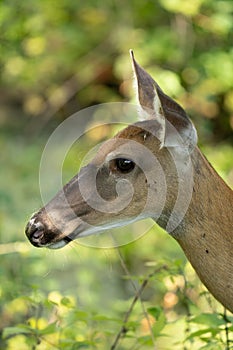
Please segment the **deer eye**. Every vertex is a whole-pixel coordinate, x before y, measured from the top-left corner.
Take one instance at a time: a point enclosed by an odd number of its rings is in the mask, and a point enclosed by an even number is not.
[[[135,167],[135,163],[131,160],[123,158],[119,158],[115,159],[115,166],[116,170],[117,170],[123,173],[128,173],[132,171]]]

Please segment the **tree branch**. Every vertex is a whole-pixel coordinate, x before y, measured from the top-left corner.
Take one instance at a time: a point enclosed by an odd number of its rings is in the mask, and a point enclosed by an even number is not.
[[[135,305],[140,298],[149,281],[152,277],[158,273],[163,270],[167,270],[168,269],[166,265],[162,265],[156,269],[144,279],[133,300],[128,310],[125,315],[123,322],[123,324],[114,341],[111,347],[111,350],[115,350],[120,340],[128,331],[127,326],[126,326],[130,316],[132,312]]]

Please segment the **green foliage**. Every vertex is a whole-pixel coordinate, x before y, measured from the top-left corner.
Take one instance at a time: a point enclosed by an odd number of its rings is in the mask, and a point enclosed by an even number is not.
[[[26,115],[31,118],[34,125],[46,126],[50,118],[64,118],[79,109],[96,103],[127,100],[132,96],[132,90],[130,81],[131,73],[128,51],[133,48],[139,62],[147,67],[168,93],[176,97],[193,115],[201,117],[198,124],[204,126],[209,122],[208,133],[203,127],[198,131],[204,139],[225,139],[232,134],[232,115],[233,63],[232,41],[233,25],[232,21],[233,3],[227,0],[197,0],[190,2],[184,0],[134,1],[122,4],[106,0],[102,2],[87,0],[85,4],[72,1],[38,1],[34,4],[29,0],[22,2],[11,0],[0,4],[1,52],[0,62],[2,74],[0,84],[4,89],[3,108],[0,120],[7,126],[19,123],[19,118],[13,116],[15,111],[24,120]],[[36,115],[40,122],[35,119]]]
[[[231,146],[233,105],[233,54],[232,45],[233,23],[232,18],[233,2],[226,0],[173,0],[120,2],[88,0],[84,2],[69,0],[27,1],[10,0],[0,2],[1,66],[0,158],[1,162],[0,183],[0,327],[1,333],[0,348],[8,350],[109,349],[119,333],[123,329],[116,348],[120,350],[135,349],[215,349],[230,349],[232,345],[226,334],[232,339],[233,317],[222,315],[222,307],[206,292],[175,242],[157,227],[152,228],[145,236],[130,244],[117,250],[99,250],[87,246],[81,241],[58,252],[50,252],[34,248],[27,242],[23,232],[28,217],[41,206],[38,179],[40,157],[46,142],[46,135],[62,120],[81,108],[103,102],[132,100],[132,76],[128,50],[132,47],[139,62],[149,70],[167,92],[179,100],[189,111],[199,129],[200,142],[210,160],[224,178],[232,185],[232,150]],[[68,180],[79,165],[76,150],[71,150],[64,164],[64,178]],[[136,292],[156,267],[164,265],[168,266],[151,277],[125,323],[125,316],[133,302]],[[138,230],[138,226],[123,229],[123,234]]]

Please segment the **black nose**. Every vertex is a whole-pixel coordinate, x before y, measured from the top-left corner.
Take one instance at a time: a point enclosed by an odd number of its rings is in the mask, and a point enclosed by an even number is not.
[[[44,235],[45,231],[44,227],[42,223],[38,222],[35,223],[33,219],[31,219],[27,225],[25,231],[26,234],[31,243],[35,246],[38,247],[42,246],[42,242]]]

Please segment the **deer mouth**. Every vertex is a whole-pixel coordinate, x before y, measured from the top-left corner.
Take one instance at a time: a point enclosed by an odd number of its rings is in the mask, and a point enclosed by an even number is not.
[[[37,213],[33,215],[27,224],[25,229],[25,233],[31,244],[36,247],[45,247],[51,249],[59,249],[74,241],[76,238],[81,237],[92,234],[99,230],[99,227],[93,226],[84,221],[81,217],[73,216],[63,222],[54,219],[58,218],[58,216],[52,218],[55,220],[50,220],[52,216],[45,215],[43,209]],[[56,225],[53,223],[56,222]]]
[[[50,249],[58,249],[63,247],[73,241],[72,234],[72,233],[68,235],[65,235],[62,231],[55,227],[49,228],[48,225],[39,220],[35,214],[29,221],[26,227],[25,232],[27,237],[33,246],[38,247],[46,247]]]
[[[47,248],[52,249],[58,249],[62,248],[74,240],[68,236],[65,237],[61,240],[54,243],[50,243],[47,247]]]

